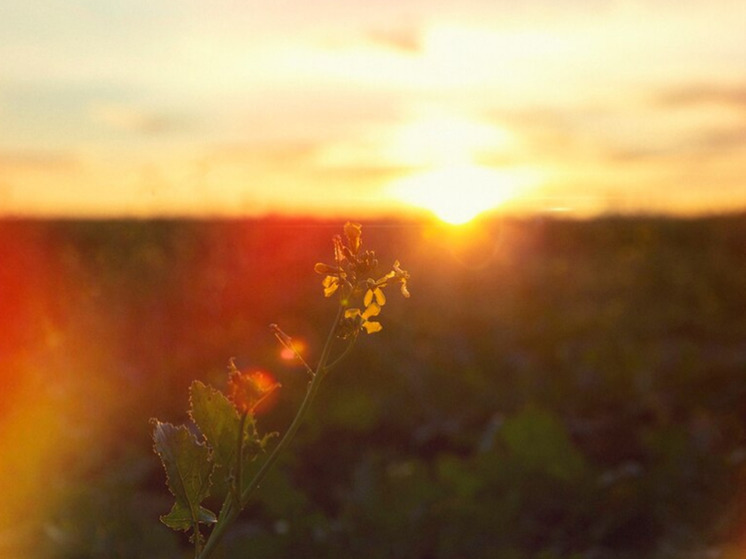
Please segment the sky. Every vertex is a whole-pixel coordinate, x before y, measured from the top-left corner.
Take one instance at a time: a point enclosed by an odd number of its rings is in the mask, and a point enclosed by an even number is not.
[[[337,214],[355,218],[426,209],[455,221],[497,207],[507,212],[567,212],[581,216],[612,212],[695,214],[746,209],[746,2],[699,0],[526,0],[522,2],[474,0],[290,1],[168,0],[3,0],[0,6],[0,216],[237,216],[273,213]]]

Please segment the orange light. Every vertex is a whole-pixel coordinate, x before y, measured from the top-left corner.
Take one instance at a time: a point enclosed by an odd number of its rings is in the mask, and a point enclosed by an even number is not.
[[[260,386],[265,393],[264,397],[256,405],[254,411],[257,415],[263,414],[273,409],[277,402],[280,391],[276,389],[282,386],[271,373],[263,370],[259,370],[252,373],[252,377],[258,386]]]
[[[229,397],[239,411],[257,414],[265,412],[272,408],[276,402],[275,392],[281,385],[273,375],[263,370],[245,371],[234,370],[229,377]]]
[[[300,364],[297,353],[302,356],[307,352],[307,344],[303,339],[292,338],[292,347],[283,346],[280,351],[280,359],[287,361],[295,361]]]

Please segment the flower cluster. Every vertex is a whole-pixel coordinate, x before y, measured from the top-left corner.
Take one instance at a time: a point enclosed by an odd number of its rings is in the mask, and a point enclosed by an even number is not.
[[[346,307],[343,318],[339,326],[338,335],[343,338],[355,336],[362,330],[371,333],[380,331],[383,325],[370,319],[379,315],[386,300],[384,289],[389,285],[398,284],[404,297],[410,296],[407,286],[409,273],[401,268],[398,260],[393,263],[392,270],[377,279],[373,275],[378,265],[374,251],[366,250],[361,252],[362,244],[361,224],[347,222],[344,227],[345,239],[338,235],[333,238],[335,265],[320,263],[315,264],[315,271],[325,276],[322,282],[325,297],[330,297],[335,293],[339,294],[341,306]],[[353,306],[353,302],[361,299],[363,309]]]

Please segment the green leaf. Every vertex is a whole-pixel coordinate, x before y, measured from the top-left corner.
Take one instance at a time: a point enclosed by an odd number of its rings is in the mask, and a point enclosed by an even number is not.
[[[259,437],[258,433],[252,427],[253,433],[250,437],[248,443],[244,448],[242,483],[242,491],[246,490],[250,484],[252,467],[253,460],[260,454],[264,452],[270,441],[278,437],[279,433],[275,432],[267,433],[263,437]]]
[[[161,516],[160,519],[164,524],[175,530],[185,531],[193,527],[192,511],[177,502],[173,506],[170,512],[166,515]],[[215,514],[207,508],[200,506],[197,511],[197,515],[199,522],[206,524],[212,524],[217,522],[217,518]]]
[[[191,417],[212,449],[214,463],[229,470],[233,468],[238,446],[238,437],[240,426],[240,418],[235,408],[225,395],[219,391],[198,381],[194,381],[190,388]]]
[[[221,392],[196,380],[190,387],[190,416],[201,432],[212,450],[214,462],[227,479],[236,475],[238,444],[238,438],[241,427],[241,417],[229,399]],[[262,452],[274,434],[270,434],[260,437],[257,431],[254,417],[250,414],[245,417],[243,435],[242,486],[250,480],[249,474],[253,460]],[[222,480],[216,480],[219,490],[224,489]]]
[[[207,446],[198,442],[185,426],[178,426],[153,420],[154,428],[153,436],[155,450],[161,459],[167,476],[167,485],[177,501],[171,512],[161,519],[170,526],[169,521],[183,529],[194,526],[199,522],[204,522],[207,516],[203,514],[200,504],[210,493],[211,482],[210,478],[213,467]],[[189,521],[185,528],[182,519],[185,514]]]

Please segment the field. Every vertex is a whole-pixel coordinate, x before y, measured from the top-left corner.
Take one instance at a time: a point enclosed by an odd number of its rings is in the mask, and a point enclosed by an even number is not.
[[[226,541],[223,557],[290,558],[514,559],[741,558],[746,549],[746,215],[694,219],[638,218],[487,220],[460,228],[401,221],[363,222],[364,247],[375,249],[384,268],[398,258],[411,275],[410,300],[392,292],[381,319],[383,331],[361,339],[350,358],[329,376],[299,437]],[[228,362],[269,371],[283,386],[258,419],[262,431],[284,431],[306,389],[307,375],[296,361],[285,359],[267,324],[274,323],[308,347],[308,360],[316,357],[335,309],[312,266],[332,259],[330,240],[342,223],[268,218],[255,221],[0,222],[0,496],[0,558],[188,558],[189,544],[157,521],[171,506],[161,467],[151,447],[149,418],[186,422],[187,386],[196,378],[224,388]]]

